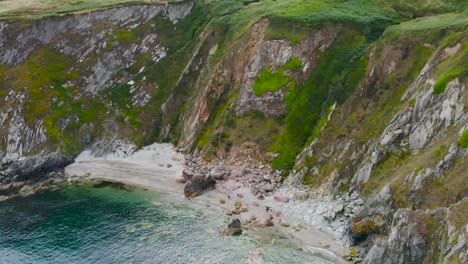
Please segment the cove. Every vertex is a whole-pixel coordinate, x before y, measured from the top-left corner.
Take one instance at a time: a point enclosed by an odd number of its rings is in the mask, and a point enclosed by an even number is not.
[[[238,236],[226,237],[219,234],[228,222],[218,211],[206,205],[193,204],[181,197],[160,193],[126,185],[105,182],[66,185],[58,189],[46,189],[25,197],[18,196],[0,203],[0,263],[325,263],[333,263],[320,257],[303,252],[289,239],[273,230],[258,230],[255,239],[250,236]],[[152,205],[155,201],[160,202],[161,206]]]

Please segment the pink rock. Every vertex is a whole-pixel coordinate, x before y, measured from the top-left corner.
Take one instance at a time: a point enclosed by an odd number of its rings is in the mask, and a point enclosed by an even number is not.
[[[289,198],[281,196],[275,196],[273,197],[275,201],[287,203],[289,200]]]
[[[182,184],[187,182],[187,179],[185,177],[181,176],[178,176],[175,178],[176,182],[177,182]]]

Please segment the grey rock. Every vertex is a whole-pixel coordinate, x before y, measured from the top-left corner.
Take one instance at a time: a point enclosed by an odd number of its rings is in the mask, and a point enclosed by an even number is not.
[[[239,234],[242,232],[242,228],[241,221],[238,219],[233,219],[232,221],[228,226],[222,233],[223,235],[227,236]]]
[[[354,203],[358,205],[362,205],[366,202],[362,199],[360,198],[354,201]]]
[[[389,236],[385,239],[378,239],[364,259],[363,263],[369,264],[374,263],[393,264],[422,263],[426,252],[426,246],[424,238],[417,232],[417,227],[414,223],[410,223],[409,220],[411,210],[405,209],[399,209],[394,215],[392,227]]]
[[[260,188],[266,192],[272,192],[274,189],[274,185],[272,184],[266,184],[264,185]]]
[[[361,165],[354,175],[351,182],[352,182],[353,185],[356,185],[363,182],[367,182],[369,179],[371,174],[374,167],[374,163],[370,162],[367,161],[362,164]]]
[[[210,176],[217,180],[219,180],[223,179],[226,174],[226,171],[223,169],[214,169],[210,171]]]
[[[182,173],[183,174],[183,178],[184,177],[188,180],[190,180],[195,174],[195,172],[193,170],[189,169],[184,169]]]
[[[199,175],[195,176],[185,185],[184,190],[184,195],[189,198],[201,195],[204,192],[213,189],[215,186],[216,182],[212,177],[208,177],[198,176]]]

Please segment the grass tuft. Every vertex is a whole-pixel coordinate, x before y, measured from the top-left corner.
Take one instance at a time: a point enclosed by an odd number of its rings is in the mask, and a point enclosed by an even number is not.
[[[450,81],[458,76],[462,71],[460,70],[456,70],[441,75],[437,81],[434,85],[433,90],[433,94],[435,95],[444,93],[447,85]]]
[[[468,148],[468,129],[467,129],[465,130],[464,130],[459,140],[458,145],[463,148]]]
[[[302,61],[298,58],[294,57],[286,64],[280,68],[275,72],[271,73],[271,65],[262,70],[261,74],[257,78],[253,86],[253,90],[256,96],[260,96],[264,94],[264,93],[268,91],[272,92],[276,91],[290,83],[293,79],[289,76],[283,73],[287,70],[295,70],[299,69],[302,65]]]

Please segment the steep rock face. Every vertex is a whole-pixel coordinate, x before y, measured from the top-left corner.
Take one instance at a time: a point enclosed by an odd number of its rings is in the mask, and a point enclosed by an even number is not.
[[[23,109],[17,106],[22,106],[27,96],[21,92],[17,93],[12,89],[4,99],[3,107],[4,111],[0,112],[0,119],[2,127],[7,131],[5,140],[6,144],[6,148],[5,159],[10,159],[15,160],[32,151],[39,146],[47,141],[47,137],[44,128],[44,123],[40,121],[32,128],[26,125],[25,121],[22,114]]]
[[[284,98],[287,91],[287,87],[282,87],[277,91],[269,91],[259,96],[254,93],[253,87],[257,78],[266,67],[271,67],[269,72],[277,72],[280,67],[286,64],[293,58],[301,59],[302,65],[299,72],[290,71],[285,74],[294,76],[299,83],[303,83],[307,76],[309,76],[315,65],[320,52],[325,51],[333,42],[336,36],[342,30],[339,28],[328,28],[311,33],[309,37],[293,47],[290,42],[285,40],[269,40],[261,42],[244,73],[239,96],[235,110],[237,115],[243,115],[251,111],[258,111],[270,116],[277,116],[285,112],[286,106],[284,103]]]
[[[363,263],[423,263],[424,259],[430,262],[441,261],[445,263],[452,261],[456,263],[463,263],[467,261],[466,227],[459,230],[455,227],[453,215],[458,213],[454,208],[466,203],[466,199],[461,201],[453,207],[428,211],[405,209],[400,209],[394,214],[389,234],[385,239],[378,238],[374,245],[364,259]],[[433,241],[438,236],[445,239]]]
[[[467,121],[467,115],[464,111],[467,94],[466,87],[456,79],[448,84],[445,93],[433,96],[433,90],[434,80],[428,79],[421,90],[414,94],[411,98],[416,101],[414,106],[410,105],[395,115],[390,124],[385,130],[382,135],[379,142],[368,155],[369,159],[360,165],[352,180],[353,185],[368,181],[373,169],[386,153],[385,152],[389,150],[407,147],[412,151],[416,152],[428,145],[433,139],[441,136],[444,130],[451,126],[457,125]]]
[[[395,213],[390,233],[387,240],[378,240],[374,245],[366,257],[363,263],[376,263],[377,260],[380,263],[421,263],[423,260],[425,255],[426,245],[424,239],[420,233],[419,234],[415,223],[410,223],[408,226],[411,210],[400,210]],[[394,252],[401,252],[404,254],[394,254]]]
[[[1,22],[0,41],[0,63],[10,65],[18,65],[28,58],[37,48],[55,42],[56,47],[60,49],[64,54],[73,55],[79,58],[83,62],[86,58],[85,56],[97,49],[102,42],[106,33],[105,31],[96,32],[95,26],[103,22],[122,27],[126,25],[130,27],[136,27],[142,23],[146,23],[152,18],[161,13],[170,20],[175,23],[189,14],[193,4],[191,1],[180,5],[143,5],[114,8],[97,12],[75,16],[69,16],[65,18],[48,18],[37,21],[32,25],[24,29],[18,31],[15,24],[11,24],[6,22]],[[73,43],[70,38],[63,38],[57,41],[57,38],[64,33],[75,34],[87,41],[79,43]]]
[[[163,38],[169,32],[160,25],[166,23],[169,30],[190,14],[193,7],[193,1],[178,4],[156,5],[138,5],[113,8],[84,14],[53,17],[25,22],[0,21],[0,76],[2,83],[0,90],[0,147],[2,151],[2,164],[23,164],[17,160],[31,157],[31,167],[49,167],[41,164],[50,159],[39,160],[37,154],[46,155],[57,152],[69,157],[75,154],[77,150],[96,141],[97,137],[107,137],[109,141],[114,137],[128,137],[127,127],[134,125],[141,121],[131,121],[132,115],[128,111],[146,106],[159,87],[158,82],[147,82],[145,68],[140,62],[144,59],[156,65],[171,52]],[[15,174],[15,168],[5,169],[4,174]],[[118,124],[119,115],[124,115],[124,124]],[[105,134],[97,131],[104,126],[108,130]],[[141,74],[137,81],[132,80],[137,74]],[[51,168],[58,163],[52,161]],[[123,98],[128,93],[131,98]],[[76,134],[69,139],[70,134]]]
[[[284,183],[295,186],[305,183],[313,185],[313,193],[325,196],[336,192],[335,200],[339,200],[343,191],[347,193],[359,192],[367,198],[366,203],[352,213],[340,212],[330,225],[337,225],[344,215],[348,220],[350,233],[356,244],[369,250],[365,263],[432,263],[437,259],[451,260],[458,264],[467,253],[462,246],[454,250],[448,249],[446,242],[435,242],[448,237],[449,228],[461,236],[465,231],[463,225],[457,229],[447,219],[451,208],[466,196],[466,187],[455,186],[466,180],[466,148],[461,148],[458,142],[465,129],[468,116],[466,112],[467,98],[466,80],[455,77],[448,81],[443,93],[435,93],[435,86],[448,62],[466,56],[459,43],[437,47],[425,43],[420,51],[395,45],[386,45],[373,49],[369,54],[370,63],[365,77],[361,82],[361,87],[349,101],[331,112],[320,135],[296,157],[296,164]],[[420,68],[411,69],[404,64],[416,58],[415,53],[423,53],[426,48],[434,49],[432,56],[417,54],[423,60],[418,62]],[[425,229],[426,223],[413,219],[417,215],[424,215],[428,221],[443,228],[439,229],[430,227]],[[401,80],[409,79],[400,75],[417,70],[408,83],[401,84]],[[405,85],[408,89],[383,88],[393,85]],[[424,208],[419,211],[403,207]],[[400,84],[394,84],[395,80],[400,80]],[[432,214],[441,215],[433,219]]]
[[[216,62],[201,66],[202,70],[206,75],[199,78],[197,84],[199,92],[193,95],[191,99],[192,103],[182,117],[181,121],[182,125],[182,133],[180,145],[187,149],[191,148],[199,133],[203,126],[208,120],[212,112],[216,111],[216,107],[219,107],[219,99],[230,90],[234,90],[242,85],[244,73],[249,62],[254,57],[259,45],[262,43],[264,35],[269,23],[268,20],[263,20],[253,25],[251,29],[243,36],[239,42],[234,43],[221,62]],[[218,48],[218,44],[211,47],[210,53],[215,54]]]

